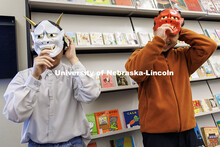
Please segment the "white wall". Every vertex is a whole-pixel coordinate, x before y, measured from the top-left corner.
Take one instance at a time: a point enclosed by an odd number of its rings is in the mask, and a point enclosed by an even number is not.
[[[23,70],[23,69],[27,68],[27,59],[26,30],[26,21],[23,16],[25,15],[25,0],[0,0],[0,15],[5,16],[15,16],[16,22],[16,34],[17,48],[18,68],[19,70]],[[6,118],[2,115],[2,111],[5,104],[5,99],[4,101],[3,95],[7,87],[7,86],[11,79],[0,79],[0,146],[3,147],[24,147],[28,145],[22,145],[20,144],[21,132],[22,124],[16,124],[5,119]]]

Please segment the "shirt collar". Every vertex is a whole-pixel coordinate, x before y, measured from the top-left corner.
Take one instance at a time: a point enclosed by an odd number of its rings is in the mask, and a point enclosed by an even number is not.
[[[60,75],[56,75],[55,72],[57,70],[61,70],[62,68],[62,62],[60,62],[59,65],[58,65],[54,68],[50,70],[51,69],[47,69],[41,74],[42,78],[44,78],[45,79],[48,74],[48,73],[52,72],[52,74],[54,74],[57,79],[59,76]]]

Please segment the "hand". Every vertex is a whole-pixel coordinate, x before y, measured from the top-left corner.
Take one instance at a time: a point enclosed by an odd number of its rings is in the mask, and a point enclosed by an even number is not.
[[[45,50],[41,52],[39,56],[34,59],[34,63],[33,67],[32,76],[36,78],[37,79],[39,79],[41,74],[48,68],[52,68],[53,66],[52,62],[56,61],[55,60],[48,56],[44,56],[47,55],[51,54],[50,53],[50,51],[46,50]]]
[[[160,27],[158,27],[157,31],[154,32],[154,35],[157,36],[161,37],[164,41],[166,41],[167,35],[166,31],[167,32],[168,31],[173,32],[170,24],[165,24],[161,25]]]
[[[66,50],[65,55],[66,57],[72,65],[73,65],[80,60],[78,58],[76,55],[76,52],[73,40],[68,36],[65,34],[65,36],[69,41],[69,46]]]

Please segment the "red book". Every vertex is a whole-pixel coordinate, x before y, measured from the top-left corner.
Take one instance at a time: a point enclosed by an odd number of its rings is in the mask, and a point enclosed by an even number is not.
[[[101,80],[102,88],[114,87],[113,80],[112,81],[112,76],[107,74],[103,74],[102,76],[101,74]]]
[[[87,147],[97,147],[97,146],[96,142],[92,143],[89,143]]]
[[[185,0],[185,2],[190,12],[191,11],[203,11],[201,8],[200,4],[199,4],[198,0]]]
[[[133,6],[131,0],[115,0],[117,6],[118,5],[129,6]]]

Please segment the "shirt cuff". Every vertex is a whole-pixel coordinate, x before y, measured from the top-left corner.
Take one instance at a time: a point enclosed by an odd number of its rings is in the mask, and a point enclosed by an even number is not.
[[[75,71],[86,71],[86,68],[82,65],[80,61],[77,62],[77,63],[72,66],[72,70]]]
[[[25,84],[25,86],[26,86],[36,91],[39,91],[39,88],[41,84],[41,82],[33,77],[34,76],[30,75],[27,80]]]

